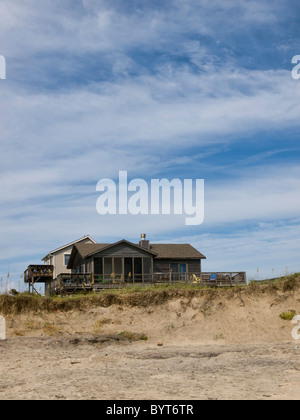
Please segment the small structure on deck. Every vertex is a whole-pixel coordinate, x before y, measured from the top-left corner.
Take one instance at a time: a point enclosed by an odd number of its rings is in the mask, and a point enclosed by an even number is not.
[[[30,265],[24,273],[24,282],[28,284],[29,290],[29,292],[35,293],[34,292],[38,293],[35,288],[36,283],[45,283],[52,282],[53,278],[53,274],[54,266],[52,265]]]

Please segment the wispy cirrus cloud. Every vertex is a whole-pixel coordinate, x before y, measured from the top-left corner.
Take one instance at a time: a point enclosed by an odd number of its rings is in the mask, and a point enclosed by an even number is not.
[[[183,3],[178,1],[139,3],[134,2],[80,1],[71,3],[67,0],[60,2],[46,0],[39,6],[35,0],[27,2],[26,6],[19,0],[4,1],[1,7],[2,17],[0,33],[7,55],[14,60],[14,65],[11,69],[15,78],[22,82],[22,72],[26,71],[26,79],[33,89],[35,80],[40,88],[61,89],[63,84],[69,86],[88,83],[99,80],[110,80],[118,76],[155,73],[159,74],[162,69],[183,65],[196,72],[209,69],[210,65],[223,66],[229,63],[239,68],[270,68],[270,41],[275,46],[278,42],[278,36],[284,17],[289,18],[289,23],[293,23],[292,13],[287,12],[284,1],[278,1],[275,6],[268,1],[260,2],[231,1],[227,2],[187,1]],[[287,44],[289,37],[288,27],[280,36],[280,41]],[[278,51],[272,60],[273,68],[279,69],[283,61],[274,62],[278,57]]]
[[[101,177],[116,178],[120,169],[128,170],[130,177],[205,178],[207,216],[202,229],[204,245],[199,243],[200,251],[210,247],[209,233],[219,229],[218,240],[233,250],[241,224],[248,228],[271,222],[264,234],[295,243],[279,226],[279,220],[294,227],[299,208],[299,167],[298,163],[299,89],[290,75],[292,55],[296,55],[300,33],[296,23],[300,13],[299,6],[293,3],[287,10],[285,2],[231,0],[224,2],[217,0],[182,1],[176,0],[141,2],[137,1],[53,0],[36,1],[4,0],[1,4],[0,51],[7,59],[7,80],[1,86],[0,113],[0,192],[1,202],[0,217],[2,262],[38,253],[39,248],[56,248],[55,242],[68,242],[89,232],[99,240],[128,236],[131,240],[146,228],[156,238],[176,239],[182,225],[180,218],[136,218],[126,223],[123,218],[100,220],[95,210],[95,185]],[[251,230],[251,241],[262,248],[259,231]],[[198,231],[189,231],[189,238],[197,243]],[[253,251],[249,245],[247,262],[253,260]],[[231,252],[233,262],[239,255]],[[33,241],[28,248],[29,235]]]

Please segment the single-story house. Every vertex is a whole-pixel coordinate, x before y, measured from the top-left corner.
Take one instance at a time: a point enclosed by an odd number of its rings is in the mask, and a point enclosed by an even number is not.
[[[206,258],[205,256],[189,244],[151,244],[147,239],[144,233],[139,243],[135,244],[124,239],[115,243],[84,243],[80,242],[73,245],[67,268],[73,273],[93,273],[95,283],[99,283],[112,280],[137,283],[138,282],[148,282],[153,281],[153,277],[166,279],[166,276],[172,276],[172,280],[178,279],[179,280],[185,279],[187,274],[194,274],[198,276],[201,274],[201,261]]]
[[[45,265],[30,265],[24,273],[24,280],[29,286],[29,290],[35,291],[35,283],[45,283],[45,295],[51,295],[59,293],[72,293],[80,290],[89,291],[99,291],[107,287],[122,287],[126,285],[139,283],[148,284],[186,282],[192,282],[196,284],[214,286],[233,286],[239,284],[246,284],[246,272],[225,272],[203,273],[202,268],[202,260],[207,258],[190,244],[154,244],[146,239],[146,235],[142,233],[140,243],[133,243],[124,239],[114,243],[97,243],[89,235],[54,250],[47,254],[43,259]]]

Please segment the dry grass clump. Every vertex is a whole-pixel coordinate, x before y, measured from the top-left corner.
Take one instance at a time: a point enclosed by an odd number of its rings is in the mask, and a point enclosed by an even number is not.
[[[100,319],[102,320],[98,320],[92,325],[92,329],[94,333],[98,333],[102,328],[105,325],[113,323],[111,319]]]
[[[136,333],[128,331],[122,331],[124,332],[120,332],[119,335],[131,341],[136,341],[140,340],[147,341],[148,339],[148,337],[143,333]]]
[[[53,336],[57,334],[58,332],[58,328],[53,324],[55,323],[47,322],[46,322],[43,327],[43,330],[45,334],[49,336]]]

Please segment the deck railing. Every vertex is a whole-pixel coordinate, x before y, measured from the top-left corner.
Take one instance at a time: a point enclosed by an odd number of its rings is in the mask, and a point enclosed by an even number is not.
[[[89,273],[78,273],[74,274],[61,274],[55,279],[51,282],[49,286],[50,294],[70,293],[82,291],[92,291],[93,279],[93,274]]]
[[[122,275],[112,275],[98,276],[91,273],[61,274],[54,280],[50,284],[50,294],[71,293],[77,293],[81,291],[92,291],[96,292],[105,289],[112,289],[136,286],[136,285],[145,286],[152,286],[160,284],[176,284],[183,283],[195,286],[224,287],[232,287],[238,285],[246,285],[246,272],[241,272],[187,273],[171,273],[154,273],[153,276],[149,274],[140,275],[132,277],[128,277],[124,280]]]
[[[246,276],[246,272],[216,272],[210,273],[206,272],[202,272],[201,275],[194,280],[196,282],[203,285],[214,286],[229,286],[244,285],[247,283]]]
[[[31,265],[25,270],[24,275],[24,281],[25,283],[34,282],[39,280],[44,281],[43,279],[49,279],[53,278],[53,272],[54,266],[52,265]]]

